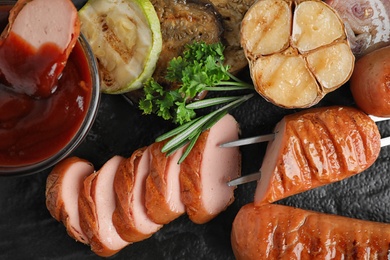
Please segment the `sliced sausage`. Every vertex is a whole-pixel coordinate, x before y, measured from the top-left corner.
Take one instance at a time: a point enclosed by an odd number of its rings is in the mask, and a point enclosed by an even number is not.
[[[373,222],[334,215],[321,213],[275,204],[264,205],[256,208],[251,202],[240,209],[233,222],[231,237],[231,242],[234,254],[238,260],[245,259],[388,259],[389,255],[390,235],[390,224]]]
[[[61,221],[65,226],[67,231],[70,236],[80,242],[87,244],[88,242],[88,238],[81,229],[79,220],[78,199],[79,193],[85,178],[94,172],[94,168],[92,164],[86,160],[75,157],[70,157],[63,160],[56,165],[47,177],[46,188],[46,206],[50,213],[57,221]]]
[[[148,216],[155,222],[161,224],[167,224],[179,216],[185,213],[185,208],[180,196],[180,185],[179,180],[180,166],[178,162],[183,152],[183,147],[170,156],[166,156],[166,154],[160,151],[166,142],[156,142],[149,146],[151,158],[150,172],[146,179],[145,206],[146,207]]]
[[[262,175],[257,185],[254,201],[256,205],[260,205],[273,202],[292,195],[317,187],[344,179],[361,172],[368,168],[374,163],[380,152],[380,134],[376,125],[368,116],[359,110],[351,107],[335,107],[316,108],[289,115],[282,119],[275,128],[275,139],[269,143],[266,152],[260,171]]]
[[[143,240],[149,237],[160,229],[163,226],[154,222],[147,216],[145,205],[145,182],[150,170],[150,154],[148,149],[145,147],[137,150],[131,155],[131,157],[122,162],[115,177],[114,186],[115,191],[116,207],[112,217],[115,226],[118,232],[123,239],[130,242],[135,242]]]
[[[57,81],[76,42],[80,33],[80,25],[77,10],[71,0],[19,0],[11,10],[9,18],[9,23],[1,35],[0,40],[0,73],[6,84],[11,86],[15,91],[41,97],[46,97],[55,91]]]
[[[181,198],[186,207],[186,211],[190,219],[194,222],[200,224],[207,222],[224,210],[234,201],[234,191],[235,187],[229,187],[226,183],[230,180],[236,178],[241,175],[241,155],[238,147],[228,148],[220,148],[219,144],[238,138],[239,130],[238,124],[234,118],[230,115],[226,115],[208,130],[202,133],[190,153],[181,164],[180,180],[181,190]]]
[[[116,205],[114,191],[114,179],[118,168],[124,158],[120,156],[114,156],[104,164],[100,170],[92,174],[86,178],[79,196],[80,221],[80,225],[82,229],[87,236],[90,243],[91,249],[93,252],[100,256],[108,257],[113,255],[129,244],[120,237],[113,224],[112,217]]]

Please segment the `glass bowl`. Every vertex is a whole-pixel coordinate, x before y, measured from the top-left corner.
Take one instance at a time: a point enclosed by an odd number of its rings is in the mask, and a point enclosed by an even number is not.
[[[82,86],[87,87],[90,94],[88,98],[82,99],[80,105],[84,107],[83,111],[83,116],[71,127],[74,129],[68,137],[64,139],[63,144],[58,146],[58,149],[38,159],[23,161],[19,161],[14,164],[11,153],[7,151],[7,158],[11,158],[10,164],[6,159],[2,160],[2,142],[6,142],[2,136],[1,114],[5,114],[4,111],[0,111],[0,176],[19,176],[41,172],[53,166],[73,152],[85,138],[93,124],[97,113],[100,100],[100,87],[97,63],[96,59],[87,41],[81,33],[80,36],[72,52],[71,56],[76,54],[82,62],[68,62],[66,66],[73,63],[77,75],[82,72],[85,75],[83,79],[87,78]],[[53,120],[59,124],[65,123],[66,119],[59,116]],[[47,129],[48,136],[51,136],[50,142],[56,143],[57,141]],[[15,3],[7,1],[8,2],[0,2],[0,8],[4,8],[5,4]],[[59,81],[61,80],[65,81],[68,74],[63,73]],[[45,149],[36,142],[37,149]],[[58,139],[63,137],[62,132],[58,132]],[[33,137],[35,133],[33,131],[26,134]],[[55,105],[51,104],[47,109],[49,110]],[[57,93],[58,89],[53,95]],[[0,110],[2,108],[0,103]],[[46,123],[43,127],[45,129]],[[32,154],[31,156],[36,156]]]

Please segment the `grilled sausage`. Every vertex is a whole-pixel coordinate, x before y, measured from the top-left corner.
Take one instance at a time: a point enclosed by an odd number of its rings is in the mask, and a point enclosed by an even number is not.
[[[88,238],[81,229],[79,219],[78,198],[81,187],[85,178],[94,172],[94,168],[92,164],[86,160],[75,157],[70,157],[63,160],[55,166],[48,176],[46,184],[46,206],[50,213],[57,221],[61,221],[65,226],[68,233],[71,237],[82,243],[87,244],[88,242]]]
[[[183,147],[169,157],[162,153],[161,149],[165,142],[157,143],[138,149],[128,158],[115,156],[105,163],[100,170],[89,175],[83,182],[78,199],[78,203],[81,229],[85,234],[93,252],[100,256],[111,256],[129,244],[148,238],[160,229],[166,223],[187,212],[191,220],[196,223],[205,223],[227,208],[234,200],[234,187],[229,187],[226,182],[241,175],[241,155],[238,148],[220,148],[219,144],[232,139],[237,139],[239,131],[238,124],[231,115],[226,115],[210,129],[202,133],[196,145],[181,165],[177,164],[183,152]]]
[[[240,209],[233,222],[231,237],[231,242],[234,254],[238,260],[245,259],[388,259],[390,244],[390,225],[386,224],[321,213],[275,204],[264,205],[256,208],[251,202]]]
[[[122,238],[127,241],[132,242],[137,242],[148,238],[160,229],[162,225],[154,223],[147,215],[145,205],[145,182],[149,173],[150,165],[150,154],[148,148],[144,147],[137,150],[131,155],[131,157],[122,162],[115,177],[114,185],[116,204],[117,205],[113,213],[112,218],[115,227]]]
[[[46,97],[56,90],[57,81],[76,42],[80,33],[80,25],[77,10],[71,0],[19,0],[15,5],[10,12],[9,23],[1,35],[0,40],[0,66],[1,76],[7,85],[10,85],[15,91],[41,97]]]
[[[100,170],[92,174],[86,178],[83,184],[83,187],[79,195],[79,207],[80,225],[85,234],[87,235],[92,251],[100,256],[107,257],[113,255],[129,244],[120,237],[113,224],[112,215],[116,206],[114,191],[114,179],[118,168],[124,158],[120,156],[114,156],[104,164]]]
[[[380,134],[376,125],[366,114],[354,108],[333,106],[325,108],[315,108],[287,116],[279,122],[275,129],[276,137],[268,145],[261,169],[262,176],[258,183],[255,194],[254,203],[260,205],[273,202],[278,200],[310,189],[341,180],[363,171],[374,163],[380,152]]]
[[[180,166],[178,162],[183,152],[183,148],[180,149],[173,154],[168,156],[160,151],[166,142],[156,142],[149,146],[149,150],[151,155],[150,168],[149,174],[146,179],[145,196],[145,206],[147,210],[147,215],[155,222],[161,224],[166,224],[185,213],[185,208],[180,197],[180,185],[179,180]]]
[[[224,210],[234,201],[234,191],[235,187],[229,187],[226,183],[230,180],[241,176],[241,155],[238,147],[228,148],[220,148],[219,144],[232,140],[237,139],[239,131],[238,124],[231,115],[226,115],[208,130],[202,133],[191,151],[184,161],[181,164],[180,180],[181,190],[181,198],[186,208],[186,212],[192,221],[199,224],[205,223],[209,221]]]

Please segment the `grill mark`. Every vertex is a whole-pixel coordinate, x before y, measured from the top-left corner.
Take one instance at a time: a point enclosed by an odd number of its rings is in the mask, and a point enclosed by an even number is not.
[[[304,154],[301,152],[305,149],[302,148],[301,140],[295,131],[295,127],[291,127],[291,123],[287,122],[286,129],[286,134],[289,136],[293,136],[299,142],[294,142],[294,144],[298,144],[298,148],[294,145],[288,145],[284,147],[294,151],[290,159],[296,162],[299,172],[293,174],[298,176],[299,180],[297,183],[294,178],[293,182],[289,176],[291,174],[291,170],[286,170],[289,165],[283,161],[285,157],[282,156],[280,163],[276,167],[275,173],[277,173],[276,178],[279,185],[278,186],[280,193],[285,195],[291,193],[291,185],[293,184],[294,186],[292,191],[295,191],[301,189],[299,186],[304,186],[306,180],[305,176],[309,175],[310,178],[310,173],[306,174],[308,166],[307,158],[305,156],[301,156],[299,161],[295,155],[298,154]],[[287,143],[291,143],[289,140]]]
[[[352,141],[347,143],[352,145],[351,150],[354,154],[354,156],[356,160],[356,164],[355,164],[358,169],[354,168],[350,169],[349,165],[348,155],[342,154],[343,159],[344,157],[346,170],[340,173],[346,172],[344,173],[355,173],[360,172],[362,168],[360,163],[359,156],[362,152],[359,152],[357,142],[361,143],[362,142],[361,137],[361,135],[357,128],[357,125],[354,119],[354,112],[353,114],[346,112],[344,109],[340,111],[345,112],[340,114],[340,116],[336,115],[336,119],[340,121],[347,122],[348,127],[349,129],[348,134],[351,132],[355,131],[359,134],[351,135],[353,136],[349,135],[352,139]],[[363,150],[363,154],[365,155],[364,152]]]
[[[300,167],[300,169],[304,169],[300,171],[300,176],[301,180],[305,183],[305,182],[310,183],[311,178],[312,174],[311,174],[313,166],[309,160],[308,159],[308,155],[306,152],[304,141],[301,134],[299,134],[303,132],[299,131],[298,130],[294,123],[294,127],[292,127],[294,135],[297,136],[297,137],[299,148],[297,151],[303,156],[300,158],[304,159],[304,162],[300,163],[297,164],[306,167]],[[301,125],[305,126],[305,123],[300,123],[297,125]]]
[[[324,167],[325,166],[327,171],[326,176],[323,173],[320,177],[319,171],[312,171],[313,177],[320,183],[322,183],[324,179],[329,180],[334,179],[335,175],[340,168],[340,162],[336,148],[334,139],[331,138],[335,136],[330,132],[330,131],[326,124],[322,119],[320,114],[314,114],[310,121],[313,125],[314,130],[314,134],[320,136],[318,144],[315,148],[321,148],[321,149],[315,149],[321,153],[318,153],[319,159]],[[334,165],[338,165],[337,169],[335,169]],[[317,165],[314,165],[315,168],[318,168]],[[337,164],[334,163],[336,160]],[[321,138],[323,141],[321,142]]]
[[[309,122],[313,124],[314,132],[318,137],[317,146],[315,142],[315,147],[318,155],[318,159],[321,163],[321,167],[324,169],[320,173],[318,165],[313,162],[314,166],[317,170],[312,172],[312,178],[321,183],[325,179],[329,180],[333,174],[333,170],[330,156],[329,151],[329,146],[327,145],[329,138],[329,134],[323,126],[320,121],[318,117],[314,116]],[[321,139],[325,139],[322,142]]]
[[[284,2],[280,3],[276,1],[275,1],[274,5],[278,5],[278,9],[276,10],[272,8],[268,11],[272,11],[275,10],[275,11],[272,15],[272,19],[262,18],[259,22],[261,25],[263,29],[257,34],[258,38],[255,42],[257,43],[253,45],[253,49],[259,49],[259,45],[263,44],[262,37],[264,34],[264,32],[271,30],[275,23],[279,23],[280,21],[280,17],[283,12],[284,8],[283,7]],[[278,27],[280,26],[276,26],[276,28]]]
[[[363,145],[365,158],[366,158],[366,163],[371,164],[372,160],[376,159],[378,153],[377,149],[379,149],[380,150],[380,144],[376,144],[379,145],[379,147],[375,147],[375,142],[377,138],[380,139],[379,132],[374,130],[377,130],[377,125],[368,118],[363,118],[367,116],[365,115],[360,115],[360,114],[355,117],[360,121],[358,122],[355,118],[355,121],[356,127],[361,137]],[[369,165],[365,165],[364,168],[365,168]],[[366,130],[369,128],[369,131]]]
[[[285,250],[286,244],[286,233],[284,229],[285,228],[278,228],[278,225],[275,229],[273,238],[274,250],[272,250],[276,253],[277,259],[280,259],[283,255]]]
[[[284,163],[284,151],[282,151],[282,155],[279,160],[279,163],[277,163],[275,173],[278,173],[275,175],[275,179],[279,185],[278,185],[274,187],[279,189],[277,190],[280,190],[280,193],[283,194],[287,193],[289,189],[288,184],[290,184],[289,178],[284,178],[287,176],[286,163]],[[288,127],[286,124],[286,134],[288,131]],[[279,197],[277,193],[276,192],[275,197]],[[287,146],[283,148],[288,148],[289,146],[288,144]],[[286,143],[290,143],[289,139]]]
[[[343,156],[342,149],[341,151],[340,147],[337,142],[336,142],[334,133],[331,131],[326,121],[323,120],[322,116],[318,115],[317,117],[318,123],[324,130],[326,132],[330,142],[335,152],[335,160],[338,164],[338,169],[336,169],[335,173],[342,171],[340,170],[346,168],[346,164],[344,160],[342,160]]]
[[[353,144],[357,144],[354,147],[354,150],[357,155],[357,160],[359,168],[359,171],[364,170],[366,167],[367,163],[366,151],[367,143],[365,142],[365,138],[362,136],[363,130],[361,129],[354,116],[351,116],[350,119],[354,126],[354,130],[358,132],[355,136]],[[365,158],[362,158],[365,162],[361,161],[361,157],[362,156]],[[356,117],[360,117],[357,114]],[[358,142],[360,143],[358,144],[357,143]],[[363,145],[361,146],[362,145],[358,145],[361,144]]]
[[[107,87],[109,87],[114,86],[116,82],[115,81],[112,77],[110,72],[103,66],[101,62],[98,62],[100,78],[101,76],[102,80]]]
[[[308,181],[314,179],[318,181],[320,179],[318,178],[319,174],[318,165],[316,164],[312,158],[311,153],[305,147],[304,138],[298,137],[301,142],[302,150],[309,166],[309,171],[306,175],[310,178],[307,178]],[[306,131],[305,132],[296,130],[296,134],[299,136],[319,136],[316,122],[317,120],[315,116],[313,116],[306,120],[302,121],[302,125]],[[315,141],[314,143],[312,142],[314,138],[305,138],[307,139],[309,144],[313,144],[315,149],[318,151],[318,147],[320,146],[321,150],[319,151],[322,151],[322,145],[316,145]],[[324,159],[321,157],[322,153],[318,153],[320,162],[323,164]],[[307,182],[310,183],[314,183],[312,182]],[[313,132],[311,131],[309,130],[313,130]],[[308,135],[305,133],[309,133]]]
[[[101,24],[102,30],[104,34],[104,37],[111,47],[112,48],[119,54],[122,60],[126,63],[133,57],[134,52],[134,48],[133,48],[129,50],[117,35],[111,30],[110,29],[106,22],[106,15],[102,15],[99,20]],[[136,21],[130,17],[126,17],[134,24],[136,24]]]
[[[283,169],[283,164],[278,164],[274,170],[275,180],[272,186],[271,193],[272,194],[271,196],[272,200],[276,200],[281,196],[283,196],[279,194],[284,194],[286,193],[286,189],[284,184],[285,180],[284,175],[285,175]]]

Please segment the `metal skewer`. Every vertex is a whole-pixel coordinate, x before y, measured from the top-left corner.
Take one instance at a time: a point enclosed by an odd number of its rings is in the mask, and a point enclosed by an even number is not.
[[[389,117],[379,117],[371,115],[367,115],[375,122],[377,122],[386,121],[390,119]]]
[[[240,146],[257,143],[270,141],[274,139],[275,137],[275,133],[270,134],[264,135],[259,136],[241,139],[229,142],[224,143],[219,146],[221,147],[225,147],[223,148]]]
[[[219,146],[221,147],[233,147],[251,144],[262,142],[270,141],[274,139],[275,137],[275,133],[264,135],[248,138],[242,139],[224,143]],[[251,182],[259,180],[261,176],[261,171],[242,176],[229,181],[227,183],[228,186],[234,186]],[[390,144],[390,136],[388,137],[382,138],[380,141],[380,146],[382,147],[389,146]],[[371,119],[375,122],[379,122],[389,120],[389,118],[385,118],[373,116],[369,115]]]
[[[261,172],[260,171],[251,174],[242,176],[234,179],[228,182],[227,183],[228,186],[234,186],[259,180],[261,176]]]

